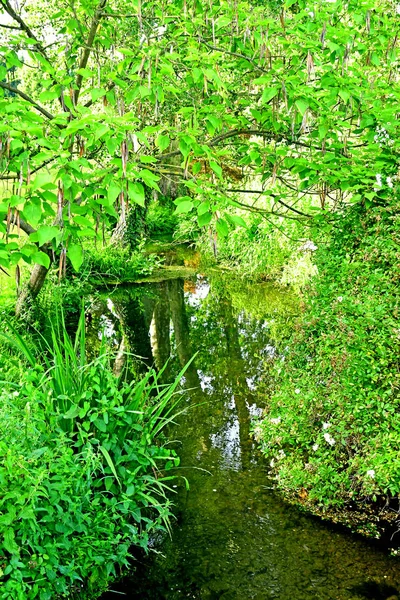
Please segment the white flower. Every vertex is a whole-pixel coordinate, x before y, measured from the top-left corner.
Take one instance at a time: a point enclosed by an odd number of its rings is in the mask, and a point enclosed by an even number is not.
[[[14,391],[12,395],[14,396],[12,397],[18,397],[19,395],[19,391]]]
[[[300,393],[300,389],[298,388],[296,388],[295,391],[296,394],[299,394]]]
[[[271,417],[270,422],[274,424],[279,424],[281,421],[281,417],[275,417],[277,418],[272,418]]]
[[[326,422],[325,421],[322,425],[322,429],[324,430],[328,429],[331,425],[330,423]]]
[[[379,174],[376,174],[376,184],[380,187],[382,187],[382,178],[381,174],[377,173]]]
[[[316,442],[312,447],[313,451],[316,452],[319,448],[319,446]]]
[[[301,252],[302,251],[309,251],[313,252],[313,251],[317,250],[318,247],[315,245],[313,241],[309,240],[308,240],[299,248]]]
[[[375,478],[375,470],[373,469],[371,469],[367,471],[367,476],[373,479]]]
[[[340,295],[337,299],[338,302],[342,302],[343,301],[343,297],[341,296]]]
[[[386,180],[387,185],[389,188],[393,188],[393,184],[392,179],[391,177],[387,177]]]
[[[400,15],[400,4],[397,4],[395,8],[395,10],[396,14]]]
[[[263,431],[261,427],[260,426],[256,426],[254,429],[254,436],[257,441],[259,441],[261,439]]]
[[[270,467],[273,468],[275,464],[275,462],[273,458],[270,462]]]
[[[279,450],[278,455],[277,459],[278,458],[280,459],[285,457],[286,455],[284,451],[283,450]]]
[[[325,433],[324,436],[325,441],[330,445],[333,446],[335,444],[335,440],[334,439],[329,433]]]

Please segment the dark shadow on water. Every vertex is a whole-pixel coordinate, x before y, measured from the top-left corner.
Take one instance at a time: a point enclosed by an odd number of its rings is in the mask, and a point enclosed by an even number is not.
[[[352,591],[366,599],[371,600],[398,600],[400,592],[400,589],[397,589],[392,586],[378,583],[374,581],[369,581],[371,582],[366,582],[354,587]]]

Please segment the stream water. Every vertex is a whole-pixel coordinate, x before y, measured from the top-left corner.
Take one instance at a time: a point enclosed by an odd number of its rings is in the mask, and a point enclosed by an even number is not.
[[[250,438],[251,419],[260,412],[268,397],[270,370],[276,354],[275,342],[277,322],[284,322],[283,316],[294,310],[293,298],[269,285],[245,286],[226,275],[208,280],[198,276],[192,280],[177,279],[116,290],[99,299],[93,308],[91,329],[92,345],[96,345],[101,329],[121,351],[127,345],[147,362],[162,366],[168,358],[171,376],[197,351],[195,362],[185,375],[185,385],[189,390],[185,401],[191,407],[169,434],[181,458],[181,466],[175,473],[190,480],[189,492],[182,478],[176,481],[175,518],[172,524],[172,535],[154,541],[154,549],[148,557],[138,558],[135,571],[105,595],[104,599],[180,600],[186,598],[202,600],[352,600],[367,599],[382,600],[400,598],[400,563],[374,544],[305,514],[286,504],[274,491],[268,477],[268,468]]]

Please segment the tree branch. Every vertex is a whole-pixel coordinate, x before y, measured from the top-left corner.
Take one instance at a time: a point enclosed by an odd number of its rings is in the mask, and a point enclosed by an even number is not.
[[[268,194],[268,197],[273,197],[276,202],[277,202],[286,208],[300,215],[308,218],[312,218],[314,216],[309,214],[302,212],[287,204],[282,200],[278,196],[278,194]],[[232,189],[226,189],[225,192],[232,193],[247,193],[254,194],[265,195],[266,190],[254,190]],[[233,201],[241,206],[249,210],[260,212],[265,212],[269,214],[277,214],[272,212],[252,206],[247,205],[236,200]],[[279,216],[284,216],[283,214]]]
[[[36,167],[31,171],[30,170],[30,175],[32,175],[38,171],[58,158],[59,157],[54,157],[49,159],[48,159],[38,166]],[[20,175],[17,173],[13,175],[0,176],[0,181],[13,180],[14,180],[18,179]],[[32,158],[36,157],[35,156],[34,154],[31,158]]]
[[[21,17],[14,9],[8,0],[0,0],[1,4],[9,15],[19,24],[19,28],[25,32],[28,36],[30,38],[34,40],[36,45],[40,52],[42,52],[45,56],[43,48],[41,43],[30,28]]]
[[[37,103],[31,98],[26,94],[17,88],[15,88],[8,84],[0,81],[0,88],[2,88],[20,96],[22,98],[28,102],[42,114],[50,120],[54,119],[54,116],[44,108]]]
[[[90,29],[87,41],[79,65],[79,69],[83,69],[86,68],[88,62],[95,38],[99,25],[101,19],[103,14],[102,12],[105,7],[107,3],[107,0],[100,0],[95,12]],[[76,89],[74,93],[74,101],[75,105],[77,104],[83,81],[83,75],[78,74],[76,80]]]
[[[203,39],[202,38],[202,42],[208,49],[212,50],[239,58],[248,62],[256,69],[263,73],[268,73],[269,71],[259,66],[254,60],[249,57],[247,57],[244,55],[221,48],[216,47],[209,44]]]
[[[1,24],[0,22],[0,27],[9,29],[14,30],[20,30],[20,27],[4,24]]]

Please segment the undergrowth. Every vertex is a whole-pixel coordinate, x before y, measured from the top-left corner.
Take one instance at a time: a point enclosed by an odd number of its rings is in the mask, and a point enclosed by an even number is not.
[[[319,511],[339,510],[344,506],[386,506],[384,518],[393,522],[400,516],[390,507],[400,492],[400,458],[398,447],[400,432],[399,370],[400,342],[399,315],[399,255],[400,247],[398,202],[392,208],[378,207],[369,209],[355,208],[338,222],[334,237],[326,248],[317,252],[317,263],[320,274],[309,288],[303,313],[296,323],[291,339],[286,340],[278,366],[276,390],[269,402],[267,413],[255,428],[255,434],[270,462],[270,468],[279,488],[312,510]]]
[[[53,324],[51,338],[42,342],[40,352],[11,326],[2,336],[2,379],[7,372],[9,380],[3,381],[0,399],[0,426],[2,433],[0,447],[0,598],[6,600],[48,600],[66,597],[83,599],[96,597],[128,566],[133,545],[147,549],[151,532],[167,530],[171,503],[166,495],[170,478],[168,470],[180,462],[175,453],[155,442],[164,426],[170,422],[176,412],[178,377],[172,385],[159,385],[159,376],[151,369],[139,380],[128,383],[114,376],[110,367],[110,357],[103,347],[94,361],[86,361],[84,316],[82,312],[75,340],[70,338],[62,321]]]
[[[304,243],[304,231],[295,223],[285,223],[284,231],[277,225],[273,225],[258,215],[244,215],[244,222],[246,226],[230,227],[229,232],[225,237],[209,231],[201,236],[197,244],[205,259],[216,262],[220,265],[235,269],[236,273],[244,277],[254,280],[269,280],[283,284],[294,285],[300,287],[306,284],[316,270],[312,260],[312,251],[308,250],[308,245]]]

